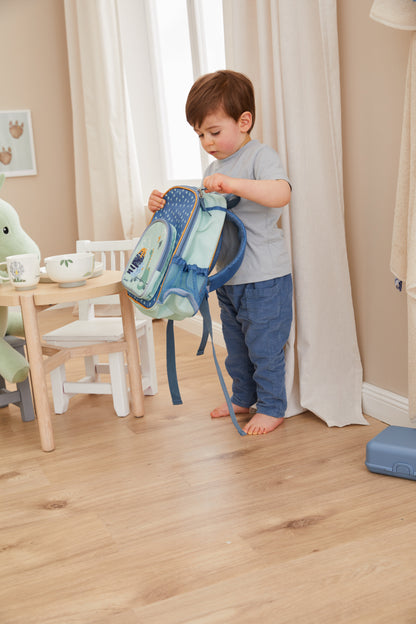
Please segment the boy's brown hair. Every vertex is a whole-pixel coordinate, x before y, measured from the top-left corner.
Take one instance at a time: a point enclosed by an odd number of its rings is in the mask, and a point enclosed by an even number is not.
[[[207,115],[222,107],[226,114],[238,122],[242,113],[248,111],[252,116],[252,123],[249,133],[253,127],[255,119],[255,100],[253,84],[248,77],[241,73],[229,70],[220,70],[200,77],[193,85],[188,95],[186,106],[186,117],[189,124],[193,127],[199,127]]]

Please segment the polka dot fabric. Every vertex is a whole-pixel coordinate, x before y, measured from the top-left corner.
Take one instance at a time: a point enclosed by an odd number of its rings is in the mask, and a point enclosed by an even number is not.
[[[196,191],[187,187],[176,187],[171,189],[166,195],[166,203],[163,209],[160,213],[155,213],[154,219],[164,219],[169,222],[175,227],[177,234],[176,244],[180,240],[191,215],[195,209],[198,202],[198,195]]]

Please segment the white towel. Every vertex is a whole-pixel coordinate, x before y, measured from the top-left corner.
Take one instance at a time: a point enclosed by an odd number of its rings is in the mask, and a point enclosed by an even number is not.
[[[407,30],[416,30],[416,2],[413,0],[374,0],[370,13],[371,18],[384,24],[395,28]]]
[[[392,272],[399,281],[406,284],[408,315],[408,377],[409,417],[411,421],[416,421],[416,32],[411,41],[407,71],[400,157],[394,215],[393,234],[390,268]],[[415,0],[374,0],[370,13],[371,18],[393,28],[416,31],[416,5]]]
[[[412,421],[416,421],[416,32],[412,38],[410,48],[407,72],[400,156],[393,229],[393,235],[390,266],[392,272],[398,279],[406,284],[406,291],[408,299],[408,376],[409,416]]]

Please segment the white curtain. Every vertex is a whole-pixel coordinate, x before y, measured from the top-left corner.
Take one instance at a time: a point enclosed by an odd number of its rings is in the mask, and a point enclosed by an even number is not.
[[[78,234],[79,238],[95,240],[122,239],[138,235],[146,227],[138,164],[123,66],[123,60],[116,0],[65,0],[65,11],[73,117]]]
[[[255,137],[277,149],[285,164],[293,186],[292,201],[281,221],[291,248],[295,291],[295,320],[287,351],[288,416],[309,410],[331,426],[367,424],[361,409],[362,370],[357,343],[345,239],[343,196],[340,93],[336,0],[224,0],[224,20],[227,62],[229,68],[246,73],[254,82],[258,115],[255,128]]]

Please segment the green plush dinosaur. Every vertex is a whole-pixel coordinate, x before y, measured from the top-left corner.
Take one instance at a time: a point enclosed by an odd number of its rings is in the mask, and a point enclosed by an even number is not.
[[[0,375],[8,381],[14,383],[23,381],[27,377],[29,370],[29,364],[25,358],[8,344],[4,337],[7,334],[24,336],[24,330],[20,312],[13,311],[10,315],[7,307],[0,307]],[[37,245],[22,229],[19,218],[14,208],[5,201],[0,199],[0,262],[4,262],[7,256],[25,253],[37,253],[41,257],[40,251]],[[3,185],[5,178],[4,174],[0,174],[0,189]],[[0,270],[2,276],[7,276],[7,271]],[[1,290],[3,282],[0,282]]]

